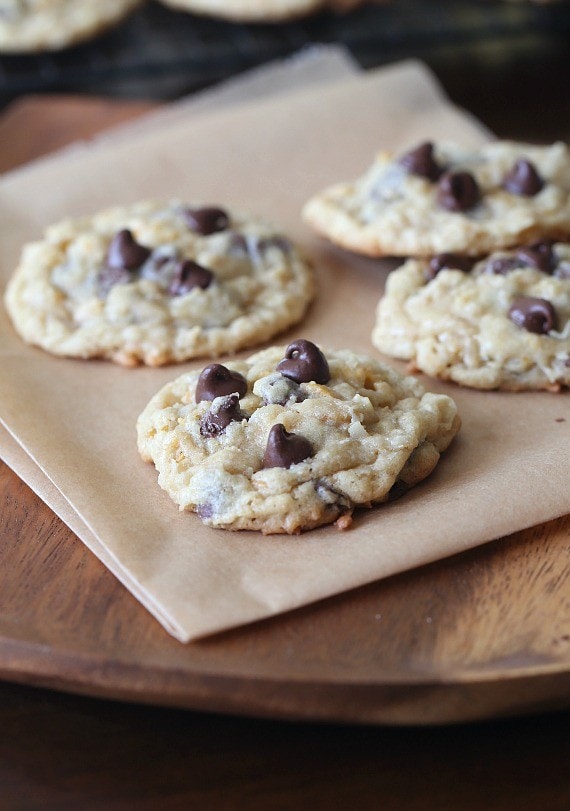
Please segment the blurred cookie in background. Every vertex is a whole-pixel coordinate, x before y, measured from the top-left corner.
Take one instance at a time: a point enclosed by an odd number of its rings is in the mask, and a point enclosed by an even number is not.
[[[60,50],[96,36],[104,30],[117,24],[135,8],[141,5],[144,0],[0,0],[0,53],[21,53]]]

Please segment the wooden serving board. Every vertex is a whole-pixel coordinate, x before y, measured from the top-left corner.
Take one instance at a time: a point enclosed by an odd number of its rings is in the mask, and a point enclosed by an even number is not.
[[[109,698],[275,718],[335,720],[368,723],[422,724],[452,722],[570,707],[570,515],[521,532],[463,554],[275,618],[184,646],[172,639],[54,514],[13,472],[0,462],[0,676],[7,680]],[[4,171],[53,148],[140,113],[150,105],[67,98],[21,101],[0,118],[1,167]]]

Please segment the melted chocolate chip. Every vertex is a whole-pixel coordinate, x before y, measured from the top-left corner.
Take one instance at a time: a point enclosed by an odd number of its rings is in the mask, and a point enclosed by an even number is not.
[[[195,209],[188,208],[184,210],[184,217],[187,223],[192,230],[201,235],[207,235],[226,230],[229,226],[230,221],[227,213],[223,209],[215,207],[204,207]]]
[[[533,267],[545,273],[551,273],[556,265],[556,257],[550,242],[545,241],[541,241],[519,249],[516,256],[523,265]]]
[[[297,402],[301,402],[307,398],[300,388],[299,384],[277,372],[263,379],[262,392],[262,396],[265,404],[277,404],[285,406],[288,403]]]
[[[320,384],[326,384],[330,379],[330,373],[328,363],[323,353],[314,343],[304,339],[298,339],[287,347],[284,359],[278,364],[277,369],[284,376],[298,383],[313,381]]]
[[[421,176],[435,182],[441,175],[443,170],[436,161],[433,154],[434,150],[433,142],[424,142],[414,149],[408,152],[401,157],[398,162],[408,173]]]
[[[533,164],[529,161],[525,159],[519,159],[515,163],[511,170],[505,175],[502,185],[504,189],[512,194],[523,196],[534,196],[543,189],[544,183]]]
[[[519,297],[514,300],[508,314],[510,319],[517,326],[533,333],[542,334],[546,334],[555,328],[556,324],[556,312],[552,304],[546,299],[530,297]]]
[[[268,468],[279,467],[288,468],[295,464],[303,461],[309,457],[313,456],[313,449],[311,443],[304,437],[300,435],[288,432],[281,423],[272,426],[268,436],[267,444],[263,460],[263,467]]]
[[[430,261],[425,274],[428,280],[433,279],[442,269],[456,269],[468,273],[472,269],[474,262],[472,258],[462,255],[450,253],[445,253],[434,256]]]
[[[442,176],[438,184],[437,196],[438,204],[442,207],[450,211],[457,212],[466,211],[475,207],[480,202],[480,191],[476,180],[469,172],[448,172]]]
[[[233,421],[240,421],[245,417],[239,408],[239,396],[236,394],[232,394],[221,398],[221,402],[215,402],[202,418],[200,426],[200,433],[204,436],[216,436],[222,433],[229,424]]]
[[[210,271],[192,260],[185,260],[178,263],[176,267],[175,274],[170,284],[169,289],[170,294],[176,296],[184,295],[197,287],[204,289],[208,288],[214,279],[214,274]]]
[[[505,275],[521,266],[521,261],[515,257],[508,256],[491,259],[485,264],[484,271],[485,273],[499,275]]]
[[[151,253],[149,249],[136,242],[130,230],[124,228],[114,236],[110,243],[106,259],[106,263],[107,267],[113,270],[135,270],[141,266],[147,260]]]
[[[214,363],[208,366],[203,369],[198,379],[195,394],[195,400],[197,403],[207,399],[212,401],[217,397],[228,395],[236,393],[241,397],[245,395],[247,391],[247,382],[243,376],[239,373],[228,369],[223,365]]]
[[[345,512],[352,509],[355,505],[348,496],[331,486],[325,479],[321,478],[314,483],[316,493],[323,502],[333,508]]]

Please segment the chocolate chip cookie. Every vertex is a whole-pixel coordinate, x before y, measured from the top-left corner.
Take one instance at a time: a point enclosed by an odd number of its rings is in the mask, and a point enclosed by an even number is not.
[[[397,496],[429,475],[459,429],[460,421],[454,401],[447,396],[427,393],[415,378],[404,377],[377,360],[345,350],[324,350],[306,339],[298,339],[285,348],[264,349],[246,360],[207,365],[203,370],[184,374],[157,392],[138,419],[138,448],[144,460],[156,464],[159,484],[183,510],[195,511],[208,526],[234,530],[255,529],[267,533],[296,533],[335,521],[340,529],[349,526],[355,507],[370,506]]]
[[[563,239],[570,235],[570,154],[566,144],[558,143],[543,147],[497,140],[476,150],[465,149],[455,144],[426,142],[400,155],[381,153],[367,172],[354,182],[336,184],[313,197],[304,207],[304,218],[317,231],[342,247],[371,256],[430,256],[444,252],[453,252],[477,256],[543,238]]]
[[[84,358],[106,358],[128,367],[140,363],[155,366],[201,356],[214,356],[263,342],[302,318],[315,290],[312,268],[288,239],[270,225],[242,213],[213,206],[196,206],[173,201],[168,203],[146,202],[127,208],[114,208],[90,217],[66,221],[49,228],[42,241],[28,245],[7,288],[5,304],[17,330],[24,340],[55,354]]]
[[[95,36],[103,30],[116,24],[137,6],[141,4],[143,0],[0,0],[0,52],[10,53],[21,52],[33,52],[47,50],[58,50]]]
[[[570,244],[542,241],[514,250],[497,252],[478,261],[448,253],[425,260],[409,260],[388,277],[385,295],[379,302],[372,341],[380,351],[399,358],[410,359],[414,367],[430,375],[480,389],[528,390],[543,389],[554,391],[570,386]]]

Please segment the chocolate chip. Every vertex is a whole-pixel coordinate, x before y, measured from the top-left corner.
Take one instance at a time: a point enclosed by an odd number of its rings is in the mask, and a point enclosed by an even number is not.
[[[442,269],[456,269],[467,273],[472,269],[474,262],[472,258],[462,255],[450,253],[445,253],[434,256],[430,261],[425,274],[428,280],[433,279]]]
[[[533,164],[529,161],[525,159],[518,159],[509,172],[504,176],[502,185],[504,189],[512,194],[523,196],[534,196],[543,189],[544,183]]]
[[[277,370],[286,377],[298,383],[313,381],[317,383],[324,384],[330,380],[330,373],[328,363],[323,353],[314,343],[304,339],[298,339],[287,347],[284,358],[277,366]]]
[[[170,294],[176,296],[184,295],[197,287],[204,289],[208,288],[214,279],[214,274],[210,271],[192,260],[185,260],[178,263],[176,267],[174,276],[170,284],[169,289]]]
[[[506,256],[504,257],[499,257],[489,260],[484,267],[484,272],[490,274],[501,275],[505,275],[521,266],[520,260],[511,256]]]
[[[409,489],[409,485],[402,480],[399,479],[394,482],[388,493],[388,501],[392,502],[402,497]]]
[[[195,394],[195,400],[197,403],[205,400],[213,400],[217,397],[238,393],[239,397],[245,396],[247,389],[247,382],[243,376],[238,372],[229,370],[224,365],[214,363],[208,366],[203,369],[198,379]]]
[[[433,154],[434,150],[433,142],[424,142],[414,149],[408,152],[401,157],[398,162],[408,173],[424,177],[435,182],[441,175],[443,170],[436,161]]]
[[[233,421],[240,421],[245,417],[239,408],[239,396],[235,393],[215,401],[203,417],[200,426],[200,433],[204,436],[216,436],[222,433],[229,424]]]
[[[203,207],[198,209],[186,208],[183,213],[185,220],[191,229],[201,235],[207,235],[226,230],[229,226],[230,221],[227,212],[220,208],[214,207]]]
[[[545,273],[551,273],[556,265],[556,257],[550,242],[545,241],[541,241],[519,249],[516,256],[523,265],[533,267]]]
[[[556,313],[552,304],[546,299],[530,297],[518,297],[514,301],[508,313],[509,317],[513,322],[517,326],[533,333],[542,334],[546,334],[555,328],[556,324]]]
[[[110,243],[106,259],[106,264],[110,269],[117,270],[134,270],[140,267],[147,260],[151,253],[149,249],[136,242],[130,230],[124,228],[114,236]]]
[[[480,191],[476,180],[469,172],[448,172],[441,177],[438,185],[437,198],[439,205],[447,210],[456,212],[465,211],[473,208],[480,202]]]
[[[304,437],[300,435],[288,432],[281,423],[272,426],[268,436],[267,444],[263,460],[263,467],[268,468],[279,467],[288,468],[295,464],[303,461],[309,457],[313,456],[313,449],[311,443]]]
[[[314,485],[316,493],[324,503],[332,507],[339,509],[344,512],[353,508],[354,504],[348,496],[332,487],[326,480],[326,479],[317,479]]]

